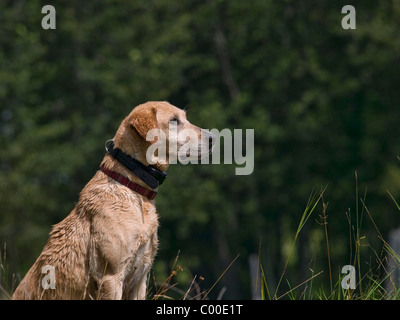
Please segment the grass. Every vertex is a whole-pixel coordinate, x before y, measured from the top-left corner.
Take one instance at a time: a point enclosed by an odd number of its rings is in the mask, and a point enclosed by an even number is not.
[[[10,273],[6,264],[7,258],[6,254],[7,250],[6,245],[5,243],[2,251],[0,248],[0,300],[5,299],[7,300],[11,298],[11,294],[14,290],[15,278],[15,274],[10,277]],[[12,284],[10,285],[9,279],[12,278]]]
[[[187,290],[185,291],[178,288],[178,282],[171,284],[172,279],[177,276],[178,272],[183,271],[183,268],[177,264],[179,256],[179,250],[173,265],[172,270],[168,277],[158,286],[155,278],[153,276],[153,282],[155,290],[155,294],[151,293],[152,289],[153,288],[149,288],[147,295],[148,299],[155,300],[163,299],[168,300],[206,300],[211,292],[238,258],[239,254],[235,257],[232,261],[225,269],[211,287],[210,289],[202,290],[200,288],[200,284],[204,279],[201,275],[197,281],[197,275],[194,276]],[[218,295],[217,300],[221,299],[226,289],[223,288]]]
[[[301,218],[291,246],[290,252],[285,262],[282,274],[276,287],[273,295],[270,294],[271,289],[268,285],[267,278],[264,272],[264,269],[260,261],[260,272],[261,296],[262,300],[298,299],[327,300],[395,300],[400,299],[400,287],[392,277],[393,267],[400,268],[400,256],[389,244],[383,237],[373,218],[371,213],[365,203],[366,201],[367,189],[364,193],[363,197],[360,197],[358,188],[357,173],[355,171],[355,197],[356,201],[355,212],[356,221],[352,222],[350,212],[346,213],[349,225],[350,260],[351,264],[356,270],[356,287],[353,289],[345,289],[342,283],[345,279],[346,274],[339,272],[333,276],[331,265],[330,246],[330,241],[328,235],[328,217],[327,213],[328,205],[324,200],[323,196],[326,188],[318,194],[314,192],[311,195]],[[322,202],[322,213],[320,216],[320,223],[324,229],[325,240],[328,263],[329,290],[326,290],[323,282],[317,289],[313,288],[313,281],[325,272],[323,270],[316,272],[311,268],[312,273],[309,278],[294,286],[286,279],[288,290],[280,295],[277,294],[286,273],[288,264],[293,254],[299,234],[320,202]],[[371,247],[374,254],[374,258],[378,263],[377,270],[373,271],[371,267],[363,274],[361,266],[362,262],[361,252],[361,248],[366,240],[366,236],[361,235],[361,225],[366,216],[375,228],[376,233],[382,244],[382,251],[380,254]],[[390,192],[386,190],[399,211],[400,211],[400,206]],[[377,271],[378,269],[383,270],[383,275]],[[300,290],[300,295],[294,293]],[[389,282],[391,286],[385,284]]]
[[[288,257],[285,263],[281,277],[280,277],[273,296],[274,299],[277,299],[277,293],[279,289],[284,276],[291,257],[292,257],[298,237],[301,231],[308,220],[321,199],[326,188],[320,193],[319,197],[317,192],[313,192],[309,198],[308,202],[304,211],[301,217],[300,222],[296,231]],[[266,283],[266,279],[265,279],[261,282]],[[292,291],[293,289],[289,290]]]

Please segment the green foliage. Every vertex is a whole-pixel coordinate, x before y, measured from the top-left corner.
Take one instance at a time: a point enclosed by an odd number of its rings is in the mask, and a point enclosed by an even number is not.
[[[329,204],[329,230],[338,240],[329,248],[333,271],[348,260],[349,239],[347,217],[355,214],[352,177],[357,169],[360,190],[368,189],[368,208],[377,213],[376,221],[384,235],[399,224],[400,218],[385,189],[398,200],[400,185],[396,180],[400,171],[397,157],[400,144],[397,121],[400,117],[398,84],[400,39],[397,35],[399,30],[400,8],[396,2],[357,1],[357,30],[341,29],[341,7],[348,3],[299,1],[165,1],[161,0],[66,2],[54,2],[57,14],[57,30],[42,30],[41,25],[43,1],[0,1],[1,32],[0,38],[0,243],[7,243],[7,257],[10,269],[23,275],[40,253],[52,225],[65,217],[73,207],[80,191],[97,169],[104,153],[104,142],[113,135],[120,122],[135,105],[150,100],[166,100],[188,111],[189,120],[204,128],[255,129],[255,170],[250,176],[234,176],[234,165],[174,165],[169,168],[168,177],[157,198],[160,221],[160,248],[154,269],[166,276],[177,251],[188,282],[196,274],[204,276],[203,287],[210,288],[227,265],[240,253],[239,257],[209,296],[227,286],[226,298],[250,298],[250,292],[247,256],[256,251],[261,238],[265,252],[261,256],[268,284],[278,283],[285,260],[285,248],[290,247],[299,217],[310,191],[328,185],[324,195]],[[307,265],[314,257],[311,248],[318,247],[318,254],[326,258],[327,252],[318,242],[319,223],[309,220],[302,230],[286,273],[294,276],[288,283],[300,283],[307,278]],[[367,235],[374,231],[366,227],[361,229]],[[327,263],[319,266],[327,271]],[[325,272],[315,280],[329,275]]]

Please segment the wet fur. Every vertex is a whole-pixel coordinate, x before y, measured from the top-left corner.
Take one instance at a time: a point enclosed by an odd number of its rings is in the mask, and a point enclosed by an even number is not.
[[[95,175],[82,190],[77,205],[65,219],[53,227],[48,240],[41,254],[21,282],[14,293],[11,299],[146,299],[146,281],[158,248],[158,218],[154,200],[150,200],[120,184],[99,170]],[[185,112],[165,102],[148,102],[137,107],[123,120],[114,138],[115,146],[148,166],[145,155],[151,141],[146,141],[145,136],[148,130],[155,128],[165,129],[171,117],[178,115],[185,127],[201,130],[187,122]],[[130,180],[149,188],[127,169],[107,154],[102,161],[106,168],[117,172],[129,178]],[[43,289],[42,280],[46,275],[41,269],[47,265],[53,266],[55,271],[55,289]],[[169,165],[164,163],[155,165],[162,171],[166,171]]]

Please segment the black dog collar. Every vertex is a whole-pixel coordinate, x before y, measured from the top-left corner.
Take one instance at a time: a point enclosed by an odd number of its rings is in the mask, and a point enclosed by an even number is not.
[[[132,172],[145,183],[150,187],[154,189],[161,185],[166,178],[167,174],[151,166],[146,166],[137,160],[131,157],[122,151],[118,148],[114,148],[114,143],[112,139],[106,142],[105,147],[108,152],[119,162]]]

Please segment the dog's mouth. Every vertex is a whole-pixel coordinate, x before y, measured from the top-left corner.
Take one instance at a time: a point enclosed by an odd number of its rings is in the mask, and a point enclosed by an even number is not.
[[[197,160],[197,159],[199,160],[206,156],[210,154],[209,152],[205,153],[204,154],[201,150],[201,148],[200,148],[196,150],[185,150],[187,151],[183,153],[179,153],[179,156],[180,160],[192,160],[190,159]]]
[[[208,156],[212,153],[212,148],[214,147],[210,147],[202,148],[200,145],[198,148],[194,150],[192,149],[186,150],[186,152],[180,152],[179,154],[179,158],[182,160],[189,160],[191,159],[196,160],[194,159],[198,160],[202,159]]]
[[[215,140],[216,140],[216,136],[214,134],[210,133],[209,132],[208,141],[208,154],[211,154],[212,153],[216,143]]]
[[[199,138],[198,143],[189,147],[184,145],[189,141],[187,139],[184,144],[180,145],[186,150],[179,149],[178,154],[181,159],[187,158],[185,159],[202,159],[208,156],[212,153],[215,146],[215,139],[216,139],[215,135],[208,131],[202,130],[201,135]]]
[[[199,147],[198,154],[198,158],[200,159],[210,155],[212,153],[215,146],[215,135],[210,133],[207,133],[207,137],[205,138],[204,138]]]

